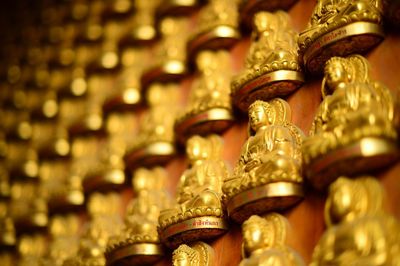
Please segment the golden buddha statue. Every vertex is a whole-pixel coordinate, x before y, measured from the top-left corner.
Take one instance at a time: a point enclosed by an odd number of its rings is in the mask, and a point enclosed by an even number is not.
[[[214,262],[214,251],[212,247],[205,243],[199,241],[189,245],[183,244],[173,251],[172,260],[172,266],[211,266],[215,265]]]
[[[72,168],[68,161],[56,160],[58,161],[42,161],[39,170],[42,189],[44,190],[46,200],[48,201],[48,205],[50,212],[65,210],[81,207],[84,203],[84,194],[80,179],[76,180],[71,172]]]
[[[328,228],[321,238],[314,251],[311,266],[328,265],[400,265],[400,224],[391,216],[385,213],[382,207],[384,193],[379,181],[372,177],[364,176],[353,180],[342,176],[329,186],[329,194],[325,206],[325,221]]]
[[[80,221],[78,216],[74,214],[70,214],[66,215],[56,215],[52,217],[50,224],[50,228],[51,242],[50,240],[47,254],[43,257],[42,266],[48,265],[49,266],[59,266],[63,265],[64,261],[70,257],[76,256],[78,251],[79,243],[78,233],[80,228]]]
[[[304,266],[305,264],[301,257],[293,250],[285,244],[288,224],[287,219],[282,215],[275,213],[269,213],[265,218],[255,215],[252,216],[242,224],[243,242],[243,255],[244,257],[239,266]]]
[[[8,202],[4,200],[3,200],[1,201],[0,202],[0,248],[3,249],[11,248],[15,246],[16,244],[16,232],[13,219],[10,216],[9,211]]]
[[[286,10],[290,9],[295,2],[298,1],[294,0],[272,1],[264,0],[241,0],[239,7],[240,19],[242,23],[246,30],[252,28],[253,20],[256,13],[264,11],[271,12],[278,10]]]
[[[267,100],[279,96],[286,95],[301,86],[304,81],[300,64],[298,59],[297,34],[290,26],[289,15],[285,12],[280,10],[273,13],[262,11],[255,14],[254,19],[254,27],[250,49],[246,59],[244,71],[234,78],[231,83],[233,103],[243,112],[247,111],[250,104],[256,100]]]
[[[384,37],[383,32],[382,5],[381,0],[359,0],[355,1],[341,0],[319,0],[314,10],[309,23],[306,29],[300,33],[298,41],[300,49],[300,53],[303,58],[307,70],[313,74],[318,74],[322,72],[326,61],[333,56],[347,56],[356,53],[363,53],[369,50],[378,44]]]
[[[85,230],[80,239],[78,251],[76,255],[68,258],[63,263],[64,266],[87,266],[91,265],[102,266],[106,266],[106,260],[104,254],[108,240],[111,236],[116,235],[122,230],[122,222],[120,216],[121,201],[119,197],[116,193],[103,194],[95,193],[90,196],[88,204],[88,211],[90,215],[90,220],[86,226]]]
[[[189,240],[191,241],[212,238],[224,233],[227,229],[224,217],[223,207],[221,201],[222,193],[221,189],[222,183],[229,174],[224,162],[220,159],[222,146],[221,139],[216,135],[211,135],[207,137],[193,136],[187,141],[186,150],[191,167],[185,171],[181,177],[178,187],[177,198],[177,205],[173,208],[162,210],[159,217],[159,231],[161,239],[168,247],[175,247]]]
[[[107,245],[106,256],[108,265],[119,265],[123,262],[132,265],[140,265],[154,263],[160,259],[163,255],[163,250],[161,246],[157,230],[158,220],[160,209],[164,209],[169,207],[170,201],[166,193],[163,189],[166,178],[166,171],[159,167],[149,170],[144,168],[140,168],[136,170],[132,181],[135,197],[130,203],[127,208],[127,213],[125,219],[124,227],[120,233],[110,238]]]
[[[325,67],[325,75],[322,87],[322,92],[324,99],[318,110],[311,129],[310,136],[303,142],[303,154],[305,173],[315,188],[321,189],[325,187],[340,175],[351,175],[382,167],[394,161],[397,157],[398,152],[396,126],[394,120],[394,111],[396,104],[394,98],[389,90],[381,84],[372,80],[369,75],[369,66],[367,60],[363,57],[356,54],[347,58],[334,57],[329,60]]]
[[[42,229],[47,227],[48,223],[48,208],[46,198],[43,189],[40,184],[34,182],[24,181],[14,181],[11,186],[11,196],[9,208],[10,217],[13,219],[15,226],[17,230],[28,229],[26,230],[37,229]]]
[[[127,33],[122,40],[122,45],[141,45],[148,44],[154,42],[157,36],[156,27],[155,14],[157,6],[160,4],[161,0],[133,0],[135,12],[133,16],[130,17],[130,21],[128,25],[129,29]]]
[[[143,89],[147,89],[151,83],[162,82],[162,83],[171,82],[177,82],[187,75],[188,71],[186,61],[186,45],[188,37],[188,33],[190,32],[189,25],[189,19],[184,17],[166,17],[160,23],[160,30],[162,38],[159,43],[155,48],[155,59],[153,64],[142,75],[141,80]]]
[[[238,29],[238,0],[210,0],[207,5],[202,8],[199,12],[198,25],[195,32],[188,42],[188,55],[190,60],[194,61],[200,51],[210,49],[216,50],[221,49],[230,49],[240,38],[240,33]]]
[[[140,83],[140,78],[145,68],[146,68],[149,55],[149,51],[143,48],[137,47],[126,47],[121,53],[121,62],[122,68],[117,77],[115,82],[115,86],[113,86],[114,93],[107,98],[103,105],[103,109],[106,115],[117,113],[126,113],[126,111],[131,111],[137,108],[143,100],[141,95],[142,87]]]
[[[253,214],[259,214],[264,212],[283,209],[292,206],[301,200],[303,196],[301,169],[301,145],[303,134],[296,126],[290,123],[291,117],[290,107],[287,102],[278,97],[268,102],[256,101],[249,107],[249,123],[250,137],[243,146],[239,160],[231,177],[225,181],[223,186],[224,196],[227,202],[227,208],[229,216],[236,221],[241,223]]]
[[[15,265],[20,266],[38,266],[42,265],[42,259],[46,252],[48,248],[46,236],[45,234],[35,233],[30,234],[24,234],[19,237],[18,246],[18,253],[19,257]]]
[[[232,109],[229,95],[230,91],[230,79],[231,75],[230,56],[228,52],[223,50],[217,51],[203,51],[197,56],[196,63],[201,74],[199,78],[195,80],[192,86],[186,107],[182,113],[177,118],[175,124],[175,131],[180,142],[183,143],[191,136],[196,134],[203,135],[222,132],[232,125],[233,120]]]
[[[173,128],[177,111],[176,101],[178,103],[179,95],[178,84],[172,83],[167,84],[153,83],[147,91],[146,96],[147,101],[150,107],[147,113],[141,119],[138,133],[135,140],[132,144],[125,156],[126,165],[131,169],[137,168],[139,166],[151,166],[163,164],[167,162],[176,154],[175,143],[175,136]]]

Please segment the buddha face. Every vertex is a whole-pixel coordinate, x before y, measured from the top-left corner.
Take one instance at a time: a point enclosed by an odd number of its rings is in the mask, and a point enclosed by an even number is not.
[[[342,63],[342,62],[337,61],[333,61],[329,63],[325,72],[326,72],[326,82],[330,90],[334,90],[339,87],[343,86],[343,85],[347,80],[347,72]]]
[[[256,250],[263,249],[264,247],[264,249],[271,246],[272,239],[270,235],[269,234],[265,234],[266,228],[263,228],[262,225],[259,225],[255,223],[247,226],[243,233],[244,233],[243,238],[244,236],[244,246],[247,252],[250,253]]]
[[[353,187],[350,182],[347,182],[343,180],[338,180],[331,189],[329,198],[331,205],[330,204],[329,214],[333,223],[337,223],[342,221],[344,219],[350,214],[354,212],[355,203],[353,197]]]
[[[173,257],[173,266],[189,266],[191,265],[189,259],[188,254],[183,252],[181,252],[176,255],[176,256]]]
[[[209,154],[208,149],[208,142],[203,140],[201,137],[196,136],[191,138],[187,141],[186,153],[190,161],[195,161],[207,158]]]
[[[272,14],[268,12],[259,12],[255,15],[254,20],[254,24],[259,33],[260,32],[261,32],[269,30],[271,28],[275,28],[277,20],[275,16]]]
[[[257,105],[250,110],[249,115],[251,128],[255,131],[262,126],[268,125],[269,123],[267,115],[263,107],[259,105]]]

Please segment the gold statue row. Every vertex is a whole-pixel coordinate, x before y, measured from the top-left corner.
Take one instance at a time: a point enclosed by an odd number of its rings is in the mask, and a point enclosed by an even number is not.
[[[325,67],[325,75],[322,88],[323,100],[315,118],[310,137],[305,138],[300,130],[290,122],[290,107],[284,100],[276,98],[267,102],[257,100],[249,106],[249,138],[244,145],[238,162],[231,175],[221,157],[221,139],[214,134],[208,137],[192,136],[186,143],[187,153],[191,167],[182,175],[175,204],[168,208],[157,207],[154,214],[150,210],[135,214],[152,201],[149,193],[156,190],[151,181],[154,178],[154,186],[161,185],[160,179],[138,171],[134,180],[136,190],[142,187],[145,192],[137,191],[136,208],[132,208],[133,221],[126,221],[127,230],[134,230],[132,237],[126,240],[126,233],[110,242],[110,256],[117,261],[128,254],[114,255],[113,250],[129,245],[142,243],[143,239],[160,255],[161,251],[154,246],[161,241],[170,247],[176,247],[188,241],[204,240],[219,236],[228,230],[227,215],[240,224],[252,215],[266,213],[292,207],[304,197],[302,172],[317,189],[325,188],[339,176],[356,175],[360,173],[385,166],[398,158],[397,135],[399,128],[395,118],[397,105],[390,93],[384,86],[371,80],[369,76],[368,62],[362,56],[354,55],[347,58],[336,57],[329,60]],[[330,186],[331,191],[344,180],[340,179]],[[149,224],[143,224],[143,215],[149,215]],[[346,163],[350,158],[355,162],[350,169]],[[341,201],[346,197],[341,195],[337,204],[349,204]],[[326,223],[331,223],[334,218],[340,221],[341,217],[334,217]],[[149,95],[158,88],[149,88]],[[342,209],[334,210],[341,215]],[[354,193],[351,188],[345,193]],[[172,96],[176,88],[171,87]],[[106,250],[103,242],[101,250]],[[344,154],[350,157],[345,157],[336,154]],[[95,244],[88,244],[90,249]],[[14,208],[11,204],[11,215]]]
[[[66,201],[71,205],[83,205],[83,189],[87,192],[125,183],[124,163],[133,170],[142,165],[152,166],[165,163],[176,153],[174,129],[181,144],[186,144],[187,154],[192,166],[182,176],[175,204],[161,207],[158,196],[150,195],[147,188],[137,192],[136,202],[129,211],[122,234],[112,238],[117,232],[99,214],[94,216],[78,252],[81,262],[70,262],[80,266],[95,263],[104,264],[106,259],[116,263],[127,258],[133,263],[147,261],[147,251],[157,259],[161,256],[160,241],[173,248],[188,241],[203,240],[219,236],[228,230],[227,216],[241,223],[253,215],[289,208],[304,198],[303,175],[318,189],[324,189],[340,175],[352,176],[388,165],[398,159],[399,106],[386,88],[369,77],[368,62],[362,56],[336,57],[366,51],[383,39],[381,1],[319,1],[307,29],[298,36],[291,30],[286,12],[254,12],[249,19],[253,26],[252,44],[242,73],[231,79],[228,49],[239,39],[236,4],[229,1],[212,1],[201,10],[198,30],[193,38],[176,38],[177,33],[185,32],[186,20],[164,19],[161,24],[162,45],[155,48],[161,60],[148,68],[143,67],[140,51],[131,58],[128,49],[123,64],[127,71],[122,76],[123,89],[114,94],[107,90],[113,86],[109,75],[89,74],[97,72],[99,68],[114,70],[118,64],[117,49],[110,39],[117,40],[123,35],[114,24],[104,29],[104,41],[100,58],[78,62],[74,66],[72,94],[89,94],[89,104],[83,108],[72,107],[73,113],[85,110],[81,117],[65,124],[58,122],[56,130],[39,119],[31,125],[21,124],[18,133],[22,138],[33,139],[34,146],[26,154],[24,147],[27,142],[11,142],[16,153],[24,152],[22,162],[11,160],[11,169],[24,165],[22,176],[42,178],[47,192],[43,193],[36,185],[14,183],[10,213],[16,223],[33,219],[33,226],[41,227],[48,223],[45,199],[61,199],[50,202],[55,210]],[[289,105],[283,100],[275,97],[285,96],[300,87],[305,80],[302,68],[303,63],[308,74],[324,73],[322,92],[324,98],[313,124],[311,136],[305,139],[300,130],[291,123]],[[244,146],[238,162],[231,175],[220,156],[221,144],[217,136],[202,137],[196,136],[222,132],[234,122],[231,103],[244,112],[249,111],[249,138]],[[141,90],[145,93],[151,110],[143,119],[135,143],[130,140],[131,127],[118,131],[110,124],[108,141],[102,138],[103,112],[108,116],[107,123],[134,124],[132,116],[113,118],[114,112],[130,110],[139,103]],[[136,44],[152,42],[157,34],[148,26],[154,24],[153,14],[159,1],[138,1],[138,10],[133,21],[144,23],[123,42]],[[202,242],[178,248],[173,257],[175,262],[212,263],[211,248]],[[178,101],[177,82],[189,72],[185,60],[194,64],[198,71],[198,77],[193,85],[187,106],[180,115],[174,103]],[[48,118],[54,118],[57,111],[56,95],[64,85],[54,82],[57,93],[49,94],[43,104],[41,112]],[[38,162],[48,154],[63,157],[70,152],[73,158],[71,167],[54,163]],[[244,247],[248,260],[244,265],[258,264],[263,255],[246,242]],[[321,243],[322,251],[316,250],[315,261],[323,260],[332,245],[345,245]],[[280,243],[278,249],[269,252],[276,255],[278,264],[282,254],[295,254]],[[242,10],[258,10],[252,6],[264,1],[243,1]],[[386,236],[383,228],[377,239],[386,239],[390,245],[399,238]],[[54,182],[51,177],[56,173],[62,173],[62,184]],[[88,23],[88,33],[95,29],[98,18]],[[66,140],[66,130],[75,138],[70,145]],[[45,138],[54,132],[55,140],[49,145]],[[94,137],[80,139],[84,134],[99,134],[100,138]],[[347,237],[352,231],[351,226],[342,233]],[[32,205],[18,204],[21,197]],[[27,116],[37,117],[35,108]],[[296,255],[289,255],[290,260],[299,261]],[[188,61],[184,52],[187,40]],[[266,221],[282,219],[274,216]],[[71,176],[64,176],[70,167]],[[33,250],[35,256],[44,252]],[[290,1],[282,1],[284,5],[291,5]],[[155,201],[151,208],[146,203]],[[59,121],[69,120],[60,116]],[[381,227],[386,228],[385,219]],[[141,20],[144,16],[152,19]],[[225,50],[209,51],[216,48]]]
[[[126,265],[142,265],[157,262],[162,256],[164,251],[160,245],[157,230],[157,217],[161,209],[168,207],[169,201],[162,192],[158,178],[166,177],[162,169],[146,170],[141,168],[135,175],[133,183],[138,196],[131,201],[123,227],[118,214],[118,197],[114,194],[104,195],[96,194],[91,197],[89,208],[91,220],[78,246],[77,232],[80,225],[76,214],[52,217],[51,230],[52,239],[47,252],[44,238],[39,234],[21,237],[18,246],[19,251],[23,258],[18,265],[107,265]],[[324,213],[327,228],[314,250],[311,265],[345,265],[349,263],[375,265],[397,265],[400,261],[399,247],[400,239],[400,223],[384,211],[384,192],[378,180],[369,176],[362,176],[354,179],[340,177],[330,186]],[[271,212],[261,217],[254,214],[242,224],[243,241],[241,266],[254,265],[305,265],[300,255],[286,244],[288,236],[289,222],[285,217],[277,213]],[[215,265],[213,248],[205,243],[192,240],[174,250],[172,258],[173,265]],[[7,261],[2,256],[2,262]]]
[[[400,223],[382,209],[384,200],[383,190],[378,180],[369,176],[363,176],[353,179],[342,177],[338,178],[330,187],[325,206],[325,221],[327,228],[314,250],[311,265],[345,265],[349,263],[376,265],[397,265],[400,260],[399,245],[400,241]],[[172,244],[170,240],[165,241],[161,234],[159,239],[156,230],[158,213],[161,209],[159,219],[160,223],[165,219],[165,213],[171,212],[172,208],[161,211],[169,201],[165,201],[165,194],[157,192],[151,197],[145,187],[151,187],[155,178],[160,178],[160,169],[150,170],[139,170],[135,176],[134,186],[143,190],[130,206],[135,208],[129,208],[124,229],[117,235],[109,239],[106,252],[107,264],[112,265],[141,265],[155,262],[161,258],[164,251],[159,244],[160,240],[168,245]],[[286,244],[288,236],[289,222],[284,216],[274,212],[270,212],[261,217],[253,215],[242,223],[242,231],[243,237],[241,266],[254,265],[306,265],[300,255]],[[215,265],[213,248],[204,242],[198,242],[199,238],[203,240],[208,239],[210,230],[205,230],[204,223],[202,228],[200,223],[193,221],[198,227],[186,228],[180,235],[185,241],[173,251],[172,265]],[[204,200],[210,197],[212,191],[208,189],[190,200]],[[150,179],[140,180],[142,174]],[[189,233],[193,238],[188,238],[184,232]],[[203,213],[204,217],[208,217],[210,213]],[[213,221],[209,216],[209,226]],[[163,226],[159,223],[159,230]]]

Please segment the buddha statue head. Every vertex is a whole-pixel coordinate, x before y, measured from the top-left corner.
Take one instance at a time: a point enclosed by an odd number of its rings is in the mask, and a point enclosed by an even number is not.
[[[254,215],[244,222],[242,226],[243,238],[244,238],[243,245],[243,256],[249,256],[254,253],[258,253],[270,248],[284,245],[286,237],[287,222],[285,218],[281,215],[276,213],[270,213],[264,218]]]
[[[250,105],[248,115],[249,113],[249,131],[250,135],[254,135],[255,132],[260,128],[264,126],[279,125],[285,123],[286,121],[290,121],[290,116],[291,114],[289,105],[283,100],[278,98],[276,98],[268,102],[257,100]]]
[[[348,83],[357,82],[367,82],[369,78],[369,67],[368,63],[365,58],[358,55],[354,55],[346,58],[338,57],[333,57],[326,62],[324,70],[324,78],[322,84],[322,93],[323,97],[332,94],[336,90],[345,87]]]
[[[196,162],[203,161],[207,159],[218,159],[221,157],[222,143],[220,137],[214,134],[206,137],[203,137],[196,135],[188,139],[186,146],[186,153],[188,158],[192,164],[195,164]]]
[[[150,170],[145,168],[140,168],[136,170],[132,179],[132,183],[133,189],[135,193],[139,193],[139,191],[146,190],[150,191],[153,190],[161,190],[165,185],[166,177],[166,173],[164,169],[160,167],[156,167]]]
[[[353,180],[344,177],[340,177],[333,183],[329,186],[329,195],[325,207],[325,215],[326,225],[331,226],[343,222],[350,222],[366,215],[376,214],[381,211],[383,200],[383,192],[379,183],[376,179],[369,177],[361,177]]]
[[[288,14],[286,12],[278,11],[274,13],[266,12],[267,11],[262,11],[257,13],[256,13],[253,19],[254,27],[256,29],[257,33],[261,33],[267,31],[277,31],[278,28],[287,28],[288,24],[289,18]]]
[[[192,248],[187,245],[183,244],[184,245],[180,245],[178,249],[177,249],[173,252],[172,263],[173,261],[173,266],[200,266],[200,261],[199,254],[196,250]]]
[[[203,242],[199,241],[189,245],[184,244],[180,245],[177,249],[174,250],[172,257],[172,266],[208,266],[213,265],[213,256],[214,252],[212,247]]]

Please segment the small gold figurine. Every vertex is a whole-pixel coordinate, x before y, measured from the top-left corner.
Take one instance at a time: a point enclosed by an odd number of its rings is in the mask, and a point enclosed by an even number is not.
[[[371,49],[383,40],[384,36],[383,32],[382,5],[381,0],[355,0],[357,1],[343,0],[336,1],[330,0],[319,0],[314,10],[309,23],[306,29],[300,33],[298,41],[301,55],[307,70],[312,74],[322,74],[325,62],[334,56],[347,56],[356,53],[364,53]]]
[[[366,176],[355,179],[349,179],[342,176],[330,185],[328,198],[325,205],[325,220],[327,227],[326,231],[315,248],[312,259],[311,266],[336,265],[400,265],[400,224],[383,210],[383,200],[384,192],[379,182],[375,178]]]
[[[19,237],[18,246],[18,253],[19,257],[18,262],[16,265],[21,266],[37,266],[41,265],[42,259],[45,254],[46,254],[48,247],[47,239],[45,234],[35,233],[33,234],[25,234]]]
[[[151,166],[165,164],[176,155],[175,140],[175,136],[173,128],[177,111],[177,107],[176,103],[179,98],[178,84],[171,83],[167,84],[162,84],[156,83],[151,85],[146,94],[147,101],[150,106],[149,112],[145,114],[140,122],[140,128],[135,140],[132,144],[124,158],[126,166],[132,170],[141,166]]]
[[[104,253],[106,249],[107,242],[111,236],[119,234],[122,229],[122,222],[120,216],[121,201],[119,197],[116,193],[103,194],[95,193],[91,195],[88,204],[88,211],[90,216],[90,220],[79,242],[79,247],[76,255],[65,260],[63,264],[65,266],[86,266],[91,265],[102,266],[106,266],[106,259]]]
[[[124,228],[120,233],[109,240],[106,251],[107,265],[137,265],[150,264],[154,263],[162,258],[164,254],[159,238],[157,230],[159,211],[168,207],[170,202],[163,188],[166,177],[166,173],[163,169],[158,167],[151,170],[141,168],[135,171],[133,182],[134,193],[137,195],[130,203],[127,209]]]
[[[187,142],[186,148],[187,154],[191,167],[185,171],[181,177],[178,189],[176,206],[173,208],[162,210],[159,217],[159,225],[158,230],[160,235],[161,241],[169,247],[174,248],[183,243],[199,240],[213,238],[219,236],[227,231],[227,225],[221,200],[222,194],[221,188],[223,180],[229,175],[225,164],[221,159],[221,151],[222,145],[220,137],[216,135],[211,135],[207,137],[193,136]]]
[[[16,244],[16,232],[13,219],[11,218],[9,214],[8,205],[6,201],[0,201],[0,249],[12,249]]]
[[[141,83],[144,90],[148,88],[151,83],[162,82],[160,83],[173,82],[177,82],[187,75],[188,71],[186,61],[186,45],[188,37],[188,33],[190,32],[189,25],[189,19],[184,17],[180,18],[166,17],[160,23],[160,30],[162,37],[159,44],[156,48],[155,53],[155,61],[153,65],[144,72],[141,78]]]
[[[224,197],[227,203],[227,210],[230,217],[237,222],[241,223],[252,215],[272,211],[284,209],[293,206],[303,198],[303,179],[301,175],[301,144],[304,133],[290,122],[291,118],[290,105],[279,97],[268,102],[256,101],[249,107],[249,123],[250,137],[243,146],[239,161],[235,167],[232,177],[225,181],[223,187]]]
[[[177,118],[175,124],[175,131],[179,142],[184,143],[191,135],[205,135],[213,133],[221,133],[232,125],[233,121],[232,109],[229,95],[230,87],[231,68],[230,63],[230,56],[228,52],[223,50],[217,51],[202,51],[197,57],[196,63],[202,75],[193,83],[186,108]]]
[[[51,240],[49,244],[48,251],[46,255],[43,259],[43,266],[62,266],[64,262],[67,258],[76,256],[79,246],[79,239],[78,235],[80,227],[80,221],[78,216],[74,214],[70,214],[66,215],[57,215],[51,218],[50,229]]]
[[[253,20],[255,14],[261,11],[265,11],[272,12],[278,10],[287,10],[291,8],[291,6],[298,0],[284,0],[280,1],[260,0],[242,0],[239,6],[240,14],[240,18],[242,22],[246,28],[250,29],[252,28]]]
[[[117,78],[114,88],[115,93],[114,93],[104,102],[103,107],[105,114],[120,112],[131,111],[136,109],[142,101],[141,90],[142,92],[142,87],[140,83],[140,78],[147,65],[149,54],[146,49],[135,47],[130,47],[122,50],[121,63],[123,67]]]
[[[240,38],[240,33],[238,29],[238,9],[237,4],[238,0],[210,0],[207,5],[200,10],[198,20],[199,20],[196,32],[190,39],[187,46],[189,60],[193,61],[197,58],[197,53],[203,50],[207,50],[230,49]]]
[[[282,96],[286,95],[300,87],[303,83],[304,79],[298,57],[297,34],[290,26],[289,15],[283,11],[277,11],[273,13],[262,11],[255,14],[254,19],[254,27],[251,47],[246,59],[245,70],[239,75],[234,78],[231,83],[231,94],[233,103],[243,112],[247,112],[249,105],[256,100],[267,100],[278,96]]]
[[[11,198],[9,207],[10,215],[14,222],[15,226],[17,230],[28,230],[43,229],[47,227],[48,223],[48,210],[46,198],[40,185],[34,182],[29,182],[27,179],[25,182],[21,181],[14,181],[11,186]]]
[[[48,202],[48,207],[51,212],[60,212],[68,210],[77,209],[84,205],[84,193],[80,180],[76,180],[76,179],[71,172],[71,164],[67,161],[61,161],[42,161],[39,170],[40,179],[42,188],[44,190],[45,196]]]
[[[129,29],[127,33],[121,40],[120,45],[125,46],[131,46],[144,45],[152,43],[156,40],[157,35],[155,23],[155,14],[157,6],[163,1],[160,0],[134,0],[134,5],[135,11],[133,16],[131,16],[130,21]]]
[[[200,241],[189,245],[183,244],[173,251],[172,258],[172,265],[175,266],[214,266],[214,251],[212,247],[205,243]]]
[[[288,223],[287,219],[283,216],[277,213],[270,213],[263,218],[259,216],[254,215],[244,222],[242,226],[243,239],[243,255],[244,257],[239,266],[255,266],[259,265],[266,266],[304,266],[305,264],[301,257],[292,249],[286,245],[286,239]]]
[[[324,99],[317,112],[309,137],[303,141],[303,154],[305,173],[314,187],[321,190],[341,175],[352,175],[385,166],[396,160],[399,153],[399,148],[396,142],[398,138],[395,127],[394,118],[395,101],[389,90],[378,82],[372,80],[369,75],[369,62],[363,57],[356,54],[347,58],[334,57],[329,60],[325,67],[325,75],[322,87],[322,92]]]

